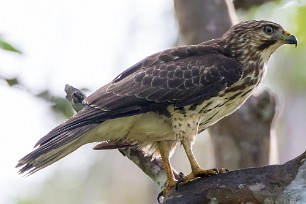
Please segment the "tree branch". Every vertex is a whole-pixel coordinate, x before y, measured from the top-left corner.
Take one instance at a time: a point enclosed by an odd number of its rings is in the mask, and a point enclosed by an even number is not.
[[[238,203],[263,203],[267,204],[278,203],[306,203],[306,151],[303,154],[292,160],[282,165],[273,165],[256,168],[243,169],[213,176],[212,177],[202,178],[198,179],[184,185],[180,186],[178,191],[173,190],[163,203],[166,204],[185,204],[190,203],[194,204],[213,203],[223,204]]]
[[[258,203],[289,203],[300,199],[302,203],[306,202],[306,151],[303,154],[292,160],[282,165],[274,165],[262,167],[237,170],[226,173],[204,178],[200,178],[186,184],[180,186],[177,192],[174,188],[164,202],[166,204],[180,204],[191,203],[195,204],[199,203],[245,203],[249,202]],[[136,148],[124,148],[119,150],[122,154],[131,160],[161,188],[166,180],[166,175],[160,159],[145,155],[142,151]],[[76,111],[80,110],[84,107],[83,102],[85,95],[79,90],[71,86],[67,85],[65,87],[66,97]],[[175,173],[178,179],[179,175]]]
[[[162,162],[160,158],[153,158],[153,157],[149,155],[145,155],[143,151],[140,150],[135,147],[131,147],[133,148],[123,148],[119,149],[120,152],[138,166],[145,174],[149,176],[156,185],[162,190],[167,179],[166,173],[164,170]],[[84,93],[83,93],[78,89],[66,84],[65,89],[66,94],[66,98],[72,106],[76,112],[80,111],[84,106],[83,101],[86,97]],[[176,178],[178,179],[179,177],[178,173],[173,170]],[[94,149],[99,149],[97,145]]]

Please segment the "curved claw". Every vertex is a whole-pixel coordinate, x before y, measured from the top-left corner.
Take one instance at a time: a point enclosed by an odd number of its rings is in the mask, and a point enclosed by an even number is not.
[[[223,173],[229,172],[229,170],[225,168],[219,168],[221,169],[214,168],[213,169],[203,170],[206,171],[206,174],[202,175],[204,176],[198,175],[196,176],[201,177],[202,177],[215,175]]]
[[[177,192],[180,184],[185,184],[194,179],[198,177],[207,177],[223,173],[229,172],[229,170],[225,168],[219,168],[221,169],[214,168],[213,169],[203,170],[201,169],[195,172],[191,172],[190,174],[186,176],[181,172],[179,174],[179,178],[176,182],[175,185],[175,189]],[[165,189],[158,194],[157,199],[158,203],[162,204],[161,203],[160,198],[166,196],[168,196],[167,195],[173,186],[173,185],[172,181],[171,183],[167,182],[166,187]]]
[[[225,168],[220,168],[219,171],[221,173],[226,173],[230,171],[229,169]]]
[[[182,173],[178,174],[180,175],[180,177],[176,183],[175,188],[177,192],[180,184],[185,184],[194,179],[198,177],[207,177],[215,175],[222,173],[230,172],[229,171],[229,170],[225,168],[219,168],[221,169],[214,168],[212,169],[204,170],[200,169],[196,171],[192,172],[186,176],[185,177]]]
[[[179,178],[176,183],[175,188],[176,191],[178,191],[179,184],[184,182],[184,178],[185,176],[181,171],[178,176],[179,176]]]
[[[161,197],[167,197],[170,193],[171,189],[176,185],[176,181],[174,180],[168,180],[165,185],[165,188],[159,193],[157,197],[158,203],[161,203],[160,200]]]
[[[158,194],[157,199],[158,203],[161,204],[160,198],[163,197],[163,191],[162,191]]]

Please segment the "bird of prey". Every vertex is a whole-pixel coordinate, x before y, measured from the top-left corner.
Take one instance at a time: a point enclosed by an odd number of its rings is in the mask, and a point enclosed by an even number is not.
[[[191,149],[197,134],[233,112],[242,105],[261,81],[266,71],[266,65],[271,54],[279,47],[284,44],[298,44],[295,36],[286,31],[278,24],[272,22],[251,20],[234,25],[220,38],[204,42],[197,45],[189,45],[168,49],[149,56],[124,71],[109,83],[100,88],[84,100],[85,107],[68,120],[56,127],[38,141],[34,150],[19,160],[17,167],[20,167],[19,173],[31,174],[57,161],[86,143],[100,142],[99,150],[105,144],[105,148],[119,148],[131,146],[137,146],[148,154],[161,157],[167,174],[167,181],[163,192],[165,196],[176,183],[170,162],[170,158],[178,141],[182,144],[191,165],[191,173],[183,178],[183,184],[196,177],[217,173],[213,169],[207,170],[201,169]]]

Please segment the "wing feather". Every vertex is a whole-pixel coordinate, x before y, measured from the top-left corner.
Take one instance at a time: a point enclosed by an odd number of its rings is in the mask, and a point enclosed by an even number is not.
[[[86,127],[93,128],[98,124],[108,119],[129,116],[151,111],[161,111],[166,109],[168,105],[173,104],[178,107],[192,104],[216,95],[220,92],[239,80],[242,74],[242,65],[236,60],[225,55],[217,48],[204,45],[188,46],[171,49],[165,51],[151,56],[136,64],[119,75],[110,83],[102,87],[85,99],[86,108],[81,111],[61,125],[57,127],[37,142],[36,147],[52,141],[55,145],[61,140],[68,142],[74,139],[71,135],[81,135],[79,134],[65,134],[80,127]]]
[[[134,115],[152,111],[164,112],[170,104],[180,107],[191,104],[200,102],[216,95],[220,92],[239,80],[242,74],[242,65],[235,59],[228,57],[220,47],[218,47],[218,42],[222,43],[222,41],[215,40],[194,46],[187,46],[166,50],[150,56],[134,65],[120,74],[110,83],[102,87],[84,100],[85,107],[74,116],[55,128],[42,138],[35,145],[37,148],[20,160],[17,166],[21,168],[20,173],[28,171],[29,175],[47,166],[63,157],[76,149],[80,144],[78,139],[83,135],[105,120]],[[96,148],[113,148],[124,147],[131,144],[127,144],[120,142],[109,141],[108,145],[103,144]],[[212,44],[206,45],[211,42]]]
[[[105,108],[113,112],[120,108],[120,106],[130,106],[129,101],[133,102],[137,97],[137,102],[142,102],[136,106],[142,105],[146,106],[152,103],[159,103],[165,105],[163,103],[174,104],[178,107],[195,103],[216,95],[221,91],[239,80],[242,74],[242,65],[236,60],[228,57],[219,53],[215,52],[200,56],[192,56],[180,59],[159,65],[154,65],[151,72],[147,72],[146,68],[139,69],[136,73],[132,73],[125,78],[115,83],[109,84],[106,91],[102,92],[97,92],[85,99],[88,105],[95,104],[103,109]],[[122,97],[126,100],[121,100],[123,104],[118,104],[118,98]],[[152,109],[148,109],[144,107],[146,111],[157,111]],[[107,100],[106,95],[109,97]],[[125,96],[131,96],[130,98]]]

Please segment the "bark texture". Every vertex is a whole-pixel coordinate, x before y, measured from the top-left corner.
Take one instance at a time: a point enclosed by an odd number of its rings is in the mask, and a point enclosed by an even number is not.
[[[282,165],[273,165],[256,168],[243,169],[205,178],[198,179],[184,185],[180,186],[178,191],[173,190],[169,197],[162,203],[167,204],[192,204],[215,203],[221,204],[246,203],[251,203],[256,204],[261,203],[270,204],[279,203],[283,204],[288,203],[301,204],[306,202],[306,181],[306,155],[305,151],[302,155]]]

